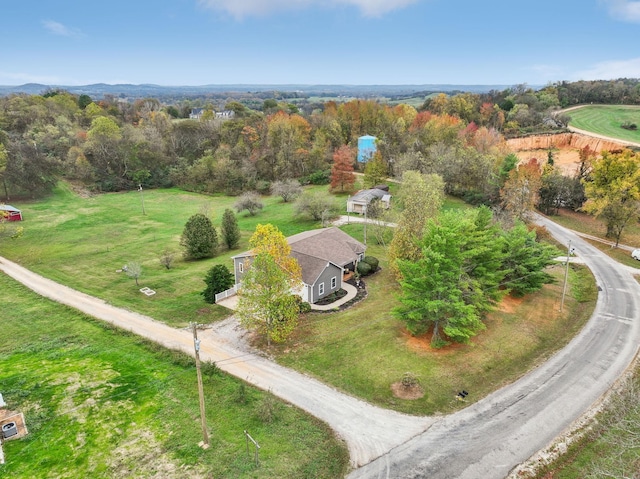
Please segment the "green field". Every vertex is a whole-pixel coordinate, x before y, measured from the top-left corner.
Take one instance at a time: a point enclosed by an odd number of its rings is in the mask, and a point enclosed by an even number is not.
[[[521,299],[507,298],[501,307],[485,320],[487,329],[472,340],[470,345],[452,345],[439,350],[431,348],[429,336],[413,338],[407,334],[403,323],[391,315],[391,309],[398,304],[399,288],[389,270],[384,250],[370,241],[367,253],[381,259],[381,271],[365,279],[368,291],[367,299],[346,310],[327,314],[314,313],[307,316],[290,341],[275,349],[279,363],[305,372],[356,396],[380,406],[412,414],[433,414],[450,412],[466,405],[455,399],[457,391],[464,389],[470,392],[469,402],[474,402],[517,378],[568,343],[587,321],[593,310],[597,293],[592,275],[587,268],[575,265],[570,274],[571,287],[563,314],[558,313],[564,269],[558,265],[549,270],[557,280],[555,284],[545,286],[540,292]],[[412,400],[396,398],[391,389],[392,384],[399,381],[407,371],[419,379],[425,393],[422,398]],[[350,235],[362,240],[363,224],[343,226]]]
[[[458,408],[462,404],[453,402],[455,390],[461,387],[473,392],[473,401],[522,374],[548,354],[565,344],[589,316],[593,303],[568,300],[567,315],[538,317],[540,311],[553,311],[559,299],[559,285],[553,285],[519,303],[514,311],[498,312],[487,320],[487,332],[481,334],[468,346],[458,346],[438,351],[423,346],[429,341],[408,338],[401,322],[391,317],[390,312],[397,300],[398,286],[388,272],[385,250],[373,243],[373,230],[369,234],[369,253],[380,258],[383,271],[368,279],[369,297],[353,308],[338,313],[309,315],[293,339],[275,352],[283,363],[317,376],[329,383],[379,405],[416,414],[426,414]],[[265,208],[255,217],[239,216],[243,239],[238,251],[223,251],[216,259],[185,263],[179,256],[170,271],[159,265],[158,256],[165,247],[178,248],[178,240],[186,219],[203,208],[209,208],[217,225],[225,208],[234,203],[234,198],[193,194],[175,189],[145,191],[146,215],[142,215],[139,192],[108,194],[87,198],[78,196],[62,184],[50,199],[20,206],[25,216],[23,238],[2,241],[0,253],[46,276],[117,305],[145,314],[173,326],[181,327],[192,321],[207,323],[228,315],[229,311],[219,306],[205,303],[200,295],[206,270],[216,263],[231,265],[229,257],[248,248],[247,241],[259,221],[273,223],[288,235],[320,226],[314,222],[295,220],[292,205],[282,203],[279,198],[265,198]],[[423,399],[415,401],[397,400],[389,388],[406,372],[413,372],[429,390]],[[158,291],[155,296],[148,297],[140,293],[134,281],[116,270],[132,259],[140,261],[144,269],[140,284]],[[351,235],[362,240],[363,224],[342,227]],[[459,200],[448,199],[444,209],[469,207]],[[586,274],[575,271],[580,279]]]
[[[258,223],[273,223],[287,236],[319,226],[316,222],[294,219],[293,205],[272,197],[264,197],[265,207],[255,216],[237,215],[242,237],[239,248],[232,251],[222,250],[216,258],[188,262],[182,259],[179,241],[186,221],[193,214],[205,211],[218,228],[225,208],[232,208],[236,198],[223,196],[207,196],[174,189],[144,191],[146,216],[142,214],[140,194],[136,191],[83,197],[72,192],[66,184],[61,183],[51,197],[41,201],[18,204],[24,215],[24,234],[20,239],[0,241],[0,254],[44,276],[105,300],[112,304],[142,313],[173,326],[183,327],[191,322],[207,323],[227,316],[230,312],[225,308],[205,303],[200,293],[205,287],[203,279],[207,270],[217,263],[233,268],[230,257],[248,249],[248,240]],[[117,271],[130,260],[142,264],[143,272],[137,287],[134,280]],[[166,247],[176,252],[174,266],[168,270],[159,263],[159,256]],[[137,291],[145,285],[157,293],[149,297]]]
[[[623,140],[640,143],[640,107],[636,106],[622,106],[590,105],[566,112],[571,117],[570,126],[598,134]],[[636,124],[639,129],[635,131],[628,130],[621,127],[625,122]]]
[[[197,446],[202,437],[194,360],[184,354],[170,351],[38,296],[0,273],[0,289],[3,293],[3,312],[0,318],[0,389],[10,410],[24,413],[29,434],[22,439],[6,441],[4,447],[6,465],[0,465],[0,477],[17,479],[46,478],[185,478],[327,478],[343,477],[348,467],[348,451],[326,425],[265,393],[223,373],[207,363],[202,369],[211,448],[206,451]],[[247,453],[243,430],[247,430],[260,444],[260,468]]]

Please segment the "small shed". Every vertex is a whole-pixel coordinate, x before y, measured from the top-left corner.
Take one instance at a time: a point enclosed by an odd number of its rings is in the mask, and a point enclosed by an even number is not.
[[[376,188],[363,190],[358,192],[353,196],[349,197],[347,201],[347,212],[354,213],[365,214],[368,206],[373,200],[380,200],[383,204],[384,208],[387,209],[390,207],[391,196],[387,191]]]
[[[3,216],[5,220],[10,221],[22,221],[22,215],[20,210],[10,205],[4,204],[0,204],[0,213],[1,211],[0,220]]]
[[[376,153],[377,149],[376,143],[377,139],[375,136],[365,135],[358,138],[358,148],[357,161],[363,163],[368,162],[373,156]]]

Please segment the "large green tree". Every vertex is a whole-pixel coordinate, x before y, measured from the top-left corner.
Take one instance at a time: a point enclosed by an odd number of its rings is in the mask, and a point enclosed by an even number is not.
[[[503,250],[505,254],[502,267],[505,275],[502,283],[512,296],[519,297],[538,290],[545,284],[550,283],[554,280],[545,268],[554,263],[554,258],[560,253],[555,247],[537,241],[535,230],[529,231],[522,222],[518,222],[509,230],[504,232]]]
[[[465,251],[466,238],[472,227],[472,222],[461,215],[445,215],[440,222],[429,220],[422,243],[422,254],[418,260],[399,259],[397,263],[402,278],[401,282],[402,292],[400,299],[400,305],[392,311],[395,316],[406,323],[408,331],[416,335],[432,330],[432,345],[437,348],[450,340],[465,343],[485,327],[480,314],[476,307],[469,302],[469,294],[475,294],[470,284],[473,280],[463,272],[467,258]]]
[[[185,259],[200,259],[215,256],[218,246],[218,242],[217,233],[209,218],[203,214],[199,213],[190,217],[185,225],[180,242],[181,245],[184,249],[184,254]]]

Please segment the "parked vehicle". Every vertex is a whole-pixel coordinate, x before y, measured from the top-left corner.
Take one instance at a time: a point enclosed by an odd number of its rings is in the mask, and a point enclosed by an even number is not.
[[[633,258],[640,261],[640,249],[634,249],[631,254],[632,258]]]

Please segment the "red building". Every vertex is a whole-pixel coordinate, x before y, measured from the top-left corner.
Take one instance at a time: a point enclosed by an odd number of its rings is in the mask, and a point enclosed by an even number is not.
[[[1,211],[0,220],[3,215],[7,221],[22,221],[22,216],[21,211],[14,207],[10,205],[0,204],[0,213]]]

